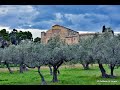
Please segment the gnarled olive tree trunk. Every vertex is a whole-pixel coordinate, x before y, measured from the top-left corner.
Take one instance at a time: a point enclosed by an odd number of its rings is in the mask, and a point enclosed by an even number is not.
[[[47,84],[43,76],[40,71],[40,66],[36,67],[38,68],[38,72],[41,78],[41,83],[42,81],[41,85],[46,85]]]
[[[9,64],[7,62],[3,63],[5,64],[11,74],[13,73],[11,69],[10,68]]]
[[[50,70],[50,75],[52,75],[53,71],[52,73],[52,68],[49,64],[48,66]]]
[[[58,70],[58,68],[62,65],[63,61],[60,61],[60,62],[54,65],[53,66],[53,80],[51,81],[55,82],[58,82],[57,74]]]
[[[53,66],[53,80],[51,81],[56,82],[58,82],[57,73],[57,67],[55,66]]]
[[[82,65],[84,69],[84,70],[88,70],[89,68],[89,63],[82,63]]]
[[[23,73],[23,64],[21,62],[20,67],[20,73]]]
[[[106,74],[106,72],[102,64],[98,63],[99,64],[99,68],[102,74],[102,77],[105,78],[109,78],[109,76],[110,75]]]
[[[20,66],[20,73],[23,73],[24,71],[28,71],[28,70],[25,64],[21,63]]]
[[[54,75],[53,74],[52,66],[48,65],[48,66],[50,70],[50,75]],[[61,71],[57,70],[57,73],[60,74],[60,72]]]
[[[114,75],[113,73],[115,66],[114,64],[110,64],[111,74],[112,78]]]

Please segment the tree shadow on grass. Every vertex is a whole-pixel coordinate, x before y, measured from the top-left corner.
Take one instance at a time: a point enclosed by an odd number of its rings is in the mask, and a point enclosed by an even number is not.
[[[91,68],[89,69],[81,69],[83,72],[83,70],[88,71],[96,71],[96,69]]]
[[[8,79],[0,79],[0,81],[8,81]]]

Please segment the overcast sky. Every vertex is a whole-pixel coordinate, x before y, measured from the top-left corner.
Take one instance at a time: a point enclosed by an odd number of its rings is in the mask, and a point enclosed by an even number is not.
[[[0,5],[0,29],[5,28],[8,30],[13,30],[11,29],[15,28],[19,30],[31,30],[33,34],[34,31],[34,37],[40,36],[41,29],[42,30],[46,30],[50,29],[52,25],[58,24],[69,28],[77,31],[88,32],[101,32],[102,26],[105,25],[107,26],[105,27],[111,27],[115,32],[119,32],[120,30],[120,5]]]

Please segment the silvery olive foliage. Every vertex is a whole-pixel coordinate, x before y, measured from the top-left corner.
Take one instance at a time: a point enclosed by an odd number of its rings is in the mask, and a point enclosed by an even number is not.
[[[97,39],[95,39],[95,41],[93,45],[92,44],[93,54],[93,59],[97,61],[95,62],[103,63],[104,64],[108,64],[108,60],[109,61],[107,57],[108,53],[107,52],[108,48],[109,50],[111,46],[108,46],[110,45],[106,43],[110,42],[108,43],[112,42],[113,37],[114,38],[111,33],[107,32],[106,32],[102,34],[97,37]],[[115,46],[115,43],[114,44]]]
[[[25,63],[27,53],[29,53],[31,46],[32,48],[33,43],[31,42],[25,41],[27,42],[21,42],[19,45],[15,46],[14,50],[16,51],[16,60],[15,58],[14,63],[19,64],[24,64],[24,61]],[[27,58],[28,58],[28,57],[27,56]]]
[[[3,61],[2,62],[3,53],[3,48],[0,48],[0,65]]]
[[[16,46],[14,45],[10,45],[9,48],[7,47],[3,49],[2,54],[3,52],[2,57],[2,61],[7,63],[10,64],[15,64],[18,59],[19,58],[17,53],[18,53],[16,49]]]
[[[17,51],[18,49],[19,60],[16,62],[21,63],[25,63],[25,60],[26,62],[29,58],[29,55],[27,58],[27,54],[31,52],[31,50],[33,47],[33,43],[31,42],[21,42],[20,44],[16,46]]]
[[[76,45],[74,45],[75,50],[74,48],[75,60],[73,61],[77,61],[79,63],[93,63],[94,61],[92,57],[93,55],[93,47],[92,49],[94,42],[93,37],[87,37],[89,38],[84,38],[80,40],[80,42]]]
[[[28,49],[29,49],[25,56],[25,62],[24,62],[27,66],[32,67],[36,67],[44,65],[47,65],[49,60],[49,54],[48,50],[45,46],[45,45],[38,43],[34,43],[31,48],[30,46]]]
[[[11,57],[12,59],[13,57],[12,62],[12,63],[19,64],[25,64],[29,67],[35,67],[40,66],[44,64],[44,65],[47,64],[48,57],[48,53],[46,52],[48,52],[46,47],[45,46],[45,45],[38,43],[36,43],[28,41],[23,41],[25,42],[21,42],[19,45],[15,46],[14,45],[4,49],[5,54],[6,53],[4,58],[5,61],[5,58],[10,59],[10,60],[7,61],[11,61]],[[6,54],[7,55],[9,55],[10,53],[10,57],[9,58],[5,56]]]
[[[56,46],[53,50],[49,51],[50,57],[49,63],[52,65],[54,65],[58,63],[59,62],[64,61],[62,62],[66,61],[64,62],[70,61],[75,58],[74,57],[73,51],[71,46],[67,45],[64,46],[57,47]]]
[[[114,35],[109,32],[106,32],[100,35],[99,36],[95,41],[94,45],[93,46],[93,55],[94,61],[95,59],[97,63],[98,62],[100,70],[101,70],[102,76],[103,77],[107,78],[112,77],[114,77],[113,73],[114,69],[115,66],[119,66],[120,64],[120,58],[119,60],[120,56],[120,51],[119,53],[120,49],[120,42],[118,38],[116,38],[118,37]],[[103,66],[101,65],[103,64],[108,64],[111,70],[111,75],[106,74],[106,72]]]
[[[108,39],[107,40],[107,41],[103,44],[107,47],[103,48],[104,54],[105,52],[104,56],[107,61],[106,63],[110,64],[119,65],[120,63],[120,42],[116,36],[113,37]]]
[[[50,39],[46,47],[47,49],[48,47],[49,57],[50,55],[49,60],[50,58],[49,62],[52,66],[62,61],[64,62],[65,61],[69,61],[73,59],[74,57],[73,50],[73,46],[72,45],[68,45],[66,44],[57,36],[58,37],[54,37]]]

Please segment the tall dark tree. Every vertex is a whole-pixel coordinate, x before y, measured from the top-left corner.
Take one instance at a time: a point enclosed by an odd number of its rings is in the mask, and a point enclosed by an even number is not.
[[[17,30],[16,29],[12,29],[14,30],[9,34],[11,43],[15,45],[17,45],[17,36],[16,38],[17,34],[16,36],[17,32]]]
[[[105,32],[106,28],[105,29],[105,24],[102,28],[102,32]]]

